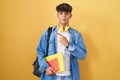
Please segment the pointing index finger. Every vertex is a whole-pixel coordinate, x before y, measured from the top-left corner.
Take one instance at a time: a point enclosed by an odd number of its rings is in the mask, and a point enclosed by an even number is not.
[[[63,37],[63,35],[57,32],[56,34],[62,37]]]

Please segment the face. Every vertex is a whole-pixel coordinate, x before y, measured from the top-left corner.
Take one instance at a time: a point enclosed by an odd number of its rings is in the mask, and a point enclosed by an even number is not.
[[[69,20],[72,16],[73,15],[69,12],[58,12],[57,16],[59,21],[59,24],[65,25],[69,24]]]

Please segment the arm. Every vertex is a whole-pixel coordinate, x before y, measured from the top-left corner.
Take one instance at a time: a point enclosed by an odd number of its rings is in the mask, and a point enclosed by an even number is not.
[[[71,54],[76,57],[82,60],[86,57],[86,52],[87,54],[86,48],[84,44],[84,42],[80,33],[78,32],[74,33],[75,35],[76,36],[71,36],[71,38],[69,42],[66,37],[59,33],[56,34],[60,36],[60,43],[64,45],[65,47],[66,45],[66,47]],[[75,40],[74,41],[74,39],[75,39]]]
[[[41,72],[45,72],[46,70],[46,74],[50,76],[55,75],[55,74],[54,70],[50,67],[49,66],[45,59],[46,51],[46,47],[47,43],[46,45],[47,42],[46,37],[47,39],[46,34],[48,35],[47,31],[48,32],[47,30],[46,32],[44,32],[40,40],[40,42],[37,49],[38,56],[38,60],[40,67]]]
[[[46,45],[46,37],[47,31],[45,31],[42,35],[40,41],[40,42],[37,48],[38,58],[38,60],[40,67],[41,72],[44,72],[49,66],[46,61],[45,59]]]
[[[80,33],[76,33],[76,37],[75,35],[76,39],[74,43],[72,38],[74,37],[72,37],[69,43],[68,50],[72,55],[82,60],[86,57],[87,51],[85,46],[84,43],[83,39]]]

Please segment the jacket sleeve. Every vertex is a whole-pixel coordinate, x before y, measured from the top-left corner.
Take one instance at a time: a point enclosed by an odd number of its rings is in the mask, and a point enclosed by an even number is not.
[[[47,31],[45,31],[42,35],[38,46],[37,49],[38,56],[38,60],[40,67],[41,72],[43,72],[47,69],[46,68],[50,67],[49,66],[46,61],[45,59],[46,47],[46,37]]]
[[[69,42],[68,51],[74,56],[82,60],[86,57],[87,52],[86,47],[84,44],[83,38],[82,37],[80,33],[78,33],[80,32],[76,33],[75,40],[75,42],[73,38],[75,37],[73,37],[71,38]]]

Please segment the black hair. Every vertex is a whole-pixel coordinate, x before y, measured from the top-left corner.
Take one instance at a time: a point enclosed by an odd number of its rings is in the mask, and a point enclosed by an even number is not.
[[[62,3],[60,4],[56,7],[56,11],[58,12],[62,11],[65,12],[72,12],[72,6],[70,4],[66,3]]]

